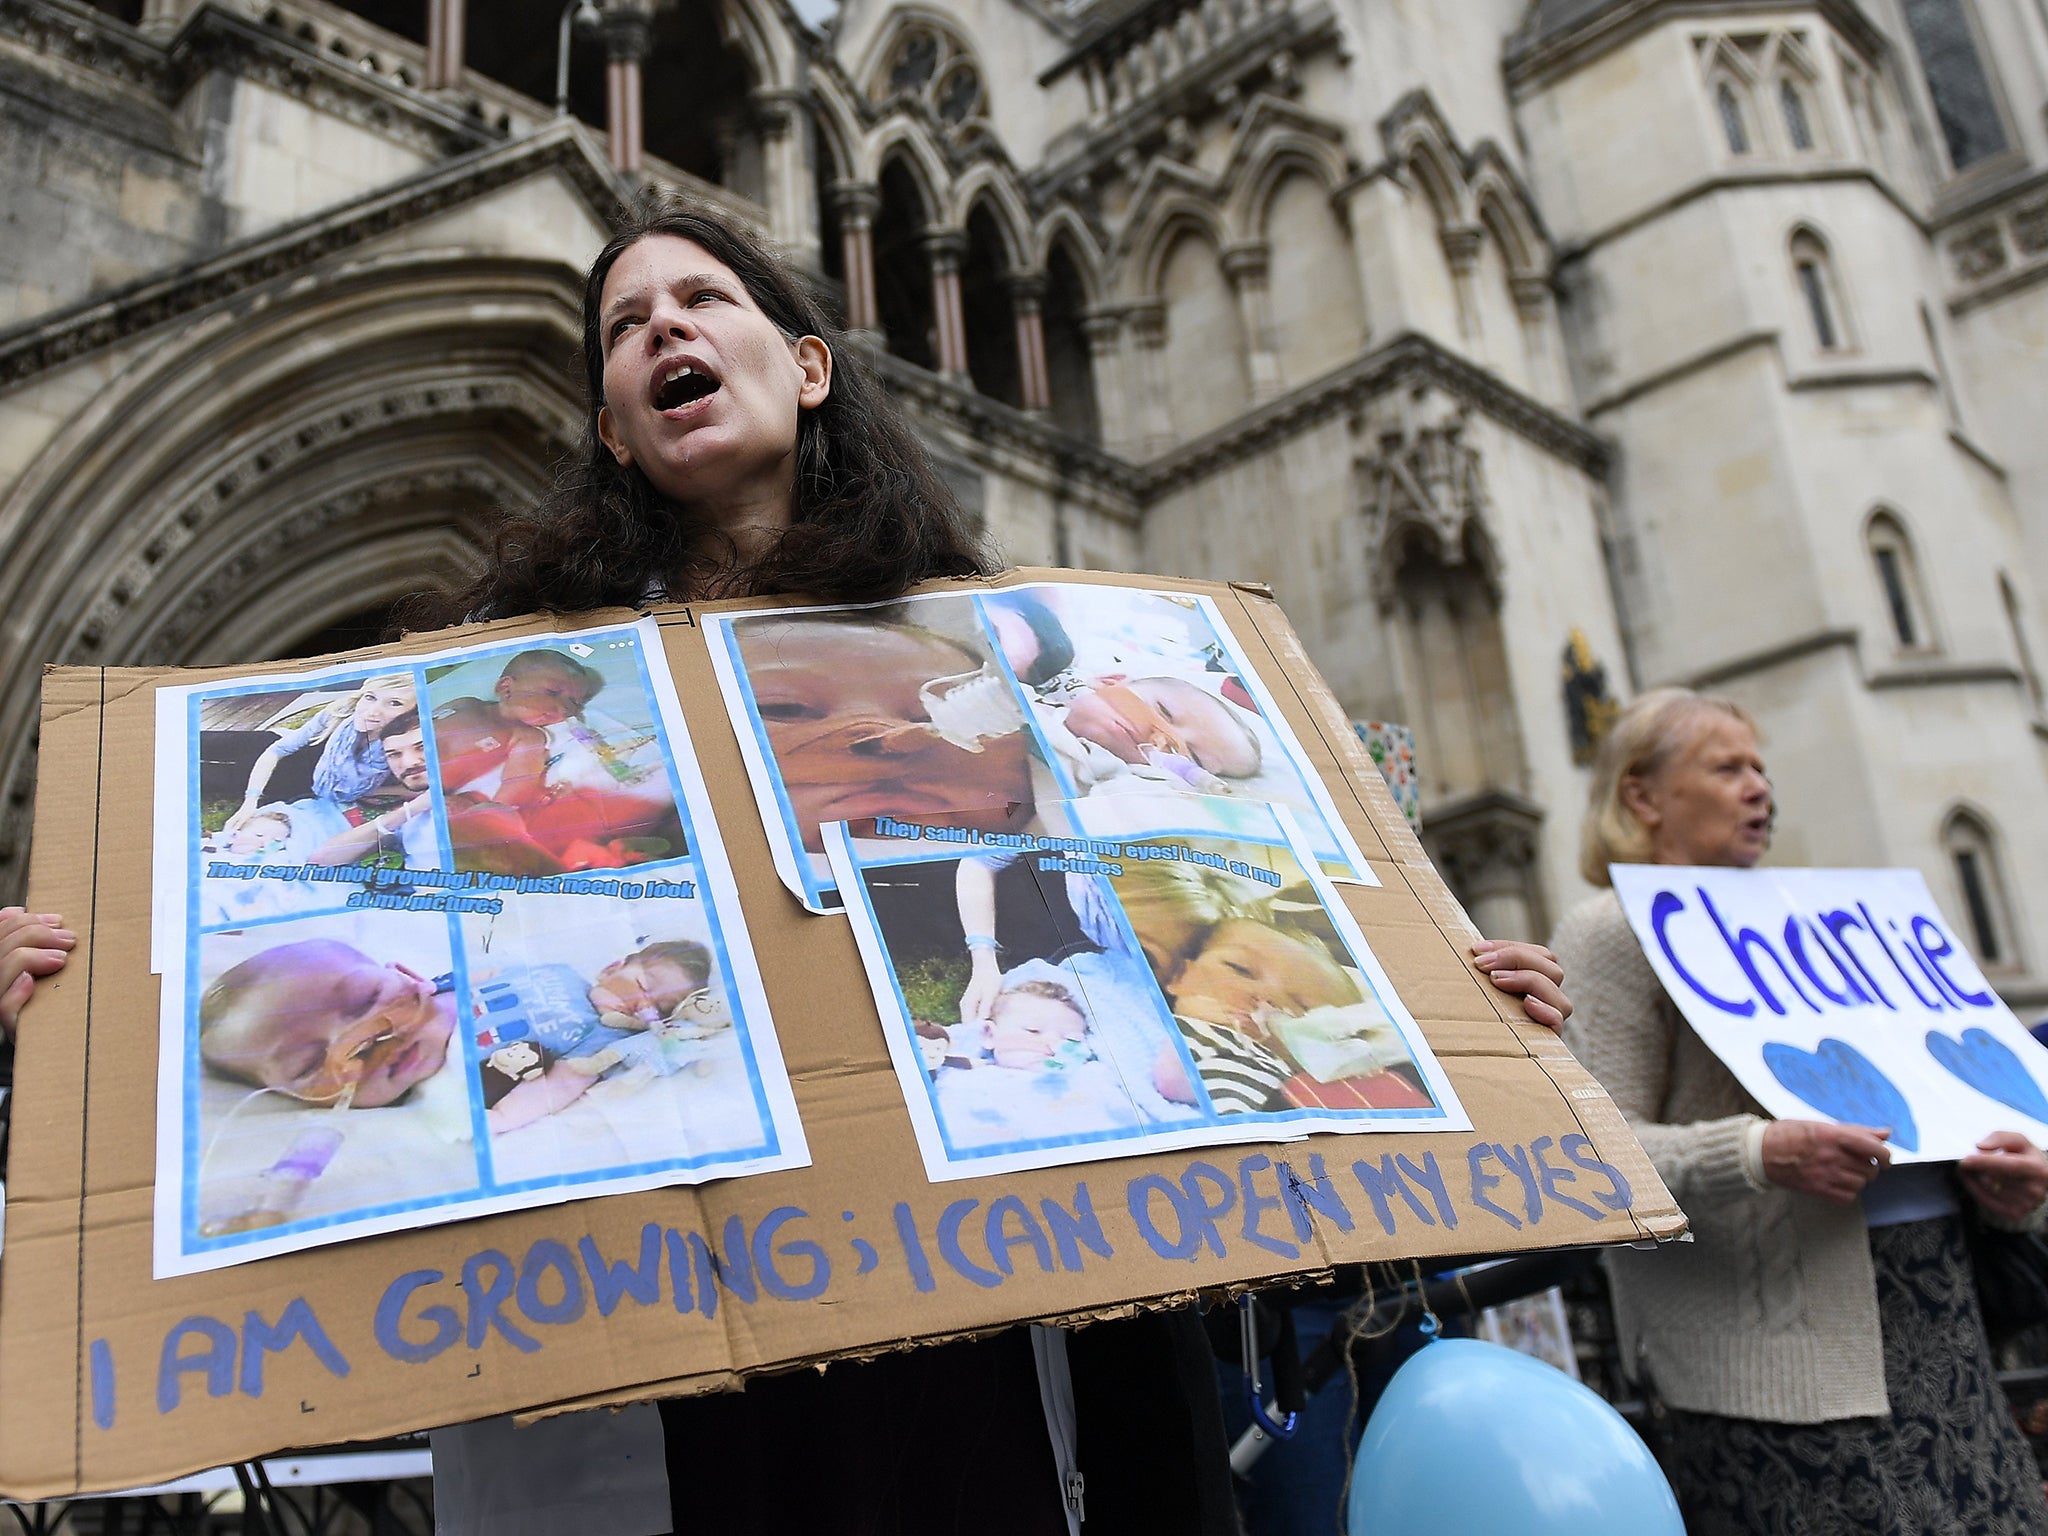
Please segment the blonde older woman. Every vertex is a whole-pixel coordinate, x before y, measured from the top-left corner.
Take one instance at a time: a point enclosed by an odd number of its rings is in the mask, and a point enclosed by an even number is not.
[[[1806,1536],[2048,1536],[2040,1474],[2001,1399],[1963,1246],[1958,1194],[2008,1228],[2042,1222],[2048,1159],[2017,1133],[1997,1133],[1954,1167],[1891,1168],[1885,1129],[1767,1118],[1666,997],[1610,889],[1569,913],[1553,937],[1579,1005],[1565,1037],[1614,1097],[1692,1223],[1693,1243],[1611,1256],[1610,1275],[1625,1356],[1647,1373],[1673,1412],[1676,1485],[1692,1536],[1794,1531]],[[1674,688],[1647,693],[1620,716],[1595,768],[1580,862],[1587,880],[1606,887],[1610,862],[1752,866],[1767,847],[1773,802],[1753,723],[1737,705]]]

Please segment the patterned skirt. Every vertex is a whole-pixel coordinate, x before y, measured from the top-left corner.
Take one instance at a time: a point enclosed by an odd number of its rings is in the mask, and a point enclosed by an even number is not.
[[[2048,1508],[2038,1467],[2008,1408],[1995,1374],[1958,1221],[1947,1218],[1876,1228],[1870,1232],[1891,1416],[1792,1426],[1673,1410],[1672,1478],[1691,1536],[2048,1536]]]

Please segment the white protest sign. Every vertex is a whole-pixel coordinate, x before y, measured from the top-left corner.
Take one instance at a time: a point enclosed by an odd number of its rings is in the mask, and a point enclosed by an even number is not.
[[[1939,911],[1917,870],[1766,870],[1616,865],[1610,873],[1626,913],[1661,983],[1700,1036],[1765,1108],[1779,1118],[1816,1118],[1890,1128],[1900,1161],[1944,1161],[1963,1157],[1991,1130],[2016,1129],[2037,1143],[2048,1142],[2048,1057],[1990,987]]]

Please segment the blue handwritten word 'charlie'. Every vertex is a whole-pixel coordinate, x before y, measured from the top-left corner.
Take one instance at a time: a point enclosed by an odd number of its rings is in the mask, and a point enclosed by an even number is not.
[[[1954,975],[1955,945],[1937,920],[1922,914],[1880,921],[1864,901],[1812,913],[1792,911],[1776,936],[1728,923],[1704,886],[1695,886],[1692,903],[1672,889],[1657,890],[1650,906],[1650,925],[1659,949],[1681,983],[1711,1007],[1738,1018],[1758,1017],[1760,1007],[1783,1017],[1797,1004],[1817,1015],[1840,1009],[1879,1007],[1897,1012],[1908,997],[1930,1013],[1999,1007],[1989,991],[1974,990]],[[1716,948],[1724,950],[1736,963],[1748,986],[1730,996],[1712,989],[1696,974]]]

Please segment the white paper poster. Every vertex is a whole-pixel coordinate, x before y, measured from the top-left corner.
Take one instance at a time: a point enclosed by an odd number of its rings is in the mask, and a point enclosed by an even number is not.
[[[996,833],[878,815],[871,838],[853,839],[842,822],[824,829],[835,884],[844,894],[929,1176],[939,1181],[1199,1145],[1296,1139],[1315,1131],[1456,1130],[1470,1125],[1447,1079],[1287,808],[1213,797],[1129,795],[1041,806],[1043,831]]]
[[[157,715],[155,963],[163,975],[154,1272],[184,1274],[361,1236],[593,1195],[801,1166],[809,1159],[749,940],[653,621],[326,669],[160,690]]]
[[[782,878],[814,912],[839,910],[821,828],[842,821],[864,843],[878,815],[991,834],[1042,832],[1048,805],[1175,793],[1281,803],[1293,809],[1325,873],[1368,885],[1378,883],[1274,698],[1206,596],[1077,583],[1036,583],[997,590],[923,595],[880,605],[794,608],[706,618],[710,649]]]
[[[1937,908],[1918,870],[1736,869],[1616,864],[1610,873],[1627,915],[1659,979],[1694,1028],[1759,1102],[1777,1118],[1822,1119],[1888,1129],[1899,1161],[1946,1161],[1963,1157],[1992,1130],[2016,1129],[2038,1145],[2048,1141],[2048,1056],[1992,990]]]

